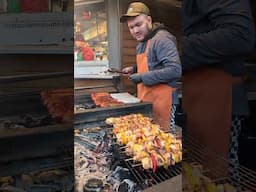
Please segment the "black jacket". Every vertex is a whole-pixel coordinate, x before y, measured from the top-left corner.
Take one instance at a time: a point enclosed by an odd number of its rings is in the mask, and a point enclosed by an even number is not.
[[[181,58],[183,74],[190,70],[207,66],[210,67],[218,68],[234,76],[241,76],[245,73],[244,64],[245,55],[249,53],[253,48],[255,43],[255,35],[254,31],[255,29],[250,7],[250,2],[246,0],[183,0],[182,5],[182,29],[183,33],[182,48],[182,54]],[[234,103],[238,102],[246,96],[242,86],[233,86],[233,114],[241,115],[246,113],[246,109]]]

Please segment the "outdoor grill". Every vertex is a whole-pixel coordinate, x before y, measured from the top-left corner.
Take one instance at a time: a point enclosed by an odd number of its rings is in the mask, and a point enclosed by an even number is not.
[[[141,189],[145,189],[161,183],[172,178],[181,174],[181,163],[175,164],[177,165],[170,166],[166,169],[162,167],[158,167],[156,173],[151,170],[147,170],[143,169],[142,165],[134,162],[130,157],[126,155],[124,150],[122,147],[118,146],[120,157],[121,164],[122,164],[130,170],[135,180],[135,182],[139,184]]]
[[[74,120],[75,129],[90,127],[105,126],[105,121],[107,117],[115,117],[129,114],[134,113],[140,113],[144,114],[148,116],[152,116],[152,104],[150,103],[136,103],[120,105],[121,106],[107,107],[101,108],[95,106],[89,94],[85,95],[83,95],[75,96],[74,105],[77,106],[93,106],[89,109],[79,110],[75,111]]]
[[[156,171],[148,170],[143,169],[142,165],[133,161],[130,157],[125,154],[124,147],[117,144],[116,143],[112,133],[111,132],[111,127],[107,126],[96,127],[100,131],[104,130],[108,134],[108,138],[111,139],[110,144],[104,147],[108,146],[108,151],[112,152],[109,155],[111,172],[115,171],[117,167],[127,168],[131,174],[128,178],[136,184],[136,189],[140,190],[144,190],[151,187],[159,184],[181,174],[181,163],[175,164],[177,165],[170,166],[166,169],[162,167],[158,167]],[[75,143],[95,151],[100,147],[90,143],[89,138],[88,133],[86,133],[80,128],[80,133],[75,135]],[[75,169],[75,173],[79,175],[79,171]],[[92,129],[87,127],[86,129]]]
[[[56,168],[48,170],[36,171],[24,173],[20,175],[11,176],[3,177],[0,178],[0,191],[10,192],[15,191],[23,192],[27,191],[32,192],[45,191],[53,192],[62,191],[69,192],[73,191],[73,170],[66,168],[57,168],[56,166]]]
[[[0,138],[0,153],[5,155],[0,156],[0,177],[12,176],[16,176],[36,171],[41,172],[58,169],[68,169],[71,175],[73,175],[72,171],[73,169],[73,138],[69,136],[73,134],[73,125],[70,123],[61,123],[52,118],[49,114],[47,109],[42,103],[39,91],[31,91],[29,92],[25,92],[5,94],[0,96],[0,104],[5,110],[1,113],[0,120],[1,124],[0,131],[1,131]],[[39,189],[41,186],[34,187]]]
[[[95,106],[94,108],[82,110],[76,112],[74,117],[75,129],[80,134],[75,134],[75,143],[86,147],[94,150],[99,147],[91,145],[89,139],[92,135],[88,134],[87,130],[94,129],[98,129],[99,132],[104,130],[107,134],[110,141],[109,142],[108,147],[111,153],[112,154],[108,154],[111,160],[110,167],[110,175],[114,176],[112,175],[120,169],[125,169],[129,170],[129,177],[125,178],[123,182],[119,182],[117,191],[122,190],[119,188],[126,188],[122,191],[141,191],[154,186],[158,185],[163,182],[170,180],[176,176],[181,174],[181,163],[170,166],[166,169],[162,167],[157,168],[156,172],[153,172],[151,169],[147,170],[143,169],[141,164],[133,161],[130,157],[125,154],[125,150],[123,146],[118,145],[114,136],[112,132],[113,127],[105,123],[106,118],[111,117],[117,117],[125,115],[135,113],[142,113],[143,115],[151,117],[152,115],[152,104],[148,103],[136,103],[132,104],[125,104],[120,106],[101,108]],[[79,105],[92,102],[89,95],[85,96],[77,96],[75,100],[75,105]],[[76,175],[79,175],[79,171],[75,169]],[[116,186],[116,183],[112,184]],[[125,180],[125,184],[123,183]]]

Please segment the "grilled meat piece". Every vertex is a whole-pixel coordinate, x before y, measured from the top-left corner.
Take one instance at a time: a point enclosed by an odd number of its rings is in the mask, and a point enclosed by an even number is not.
[[[105,92],[101,93],[93,93],[92,92],[91,97],[94,102],[96,106],[103,107],[110,107],[123,105],[123,103],[116,100],[117,99],[112,98],[110,94]]]
[[[47,108],[51,116],[61,122],[69,122],[73,121],[73,115],[74,111],[73,106],[73,89],[57,89],[53,90],[41,91],[41,96],[43,103]]]

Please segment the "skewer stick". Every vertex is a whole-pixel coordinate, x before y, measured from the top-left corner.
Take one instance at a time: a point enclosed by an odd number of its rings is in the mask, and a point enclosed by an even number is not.
[[[124,151],[119,151],[120,154],[126,154],[126,152]]]
[[[133,161],[133,158],[127,158],[129,159],[125,159],[125,161]]]
[[[136,167],[141,166],[143,165],[140,163],[136,164],[133,164],[132,167]]]
[[[105,127],[105,129],[108,129],[113,130],[115,128],[111,127]],[[113,134],[112,132],[111,134]]]

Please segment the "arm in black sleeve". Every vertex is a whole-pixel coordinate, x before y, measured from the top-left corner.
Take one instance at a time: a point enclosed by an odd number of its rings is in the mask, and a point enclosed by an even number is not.
[[[254,27],[253,22],[250,16],[250,11],[245,9],[249,8],[248,7],[240,5],[241,9],[239,9],[237,3],[243,2],[236,0],[208,0],[204,7],[207,11],[208,18],[214,27],[211,31],[203,33],[192,33],[189,35],[183,37],[183,42],[182,65],[184,71],[185,71],[204,65],[209,65],[229,60],[247,53],[253,48],[254,44]]]

